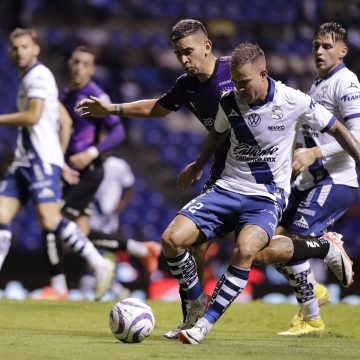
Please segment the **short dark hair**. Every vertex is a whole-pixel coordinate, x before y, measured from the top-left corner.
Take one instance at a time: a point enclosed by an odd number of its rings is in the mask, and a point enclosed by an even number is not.
[[[189,36],[199,31],[203,32],[208,38],[208,34],[207,31],[205,27],[200,21],[192,19],[183,19],[177,23],[173,26],[170,35],[171,41],[173,42],[185,37]]]
[[[346,46],[348,46],[347,32],[345,28],[340,25],[339,23],[333,22],[323,23],[315,32],[314,35],[314,40],[318,38],[324,37],[329,35],[332,39],[335,42],[339,41],[343,41]]]
[[[36,30],[32,28],[16,28],[10,33],[9,37],[10,41],[18,37],[27,35],[30,36],[34,43],[39,44]]]
[[[233,51],[230,58],[230,67],[233,69],[239,68],[238,67],[247,63],[253,63],[260,57],[266,58],[263,51],[258,44],[254,43],[245,42],[240,44],[233,50]]]

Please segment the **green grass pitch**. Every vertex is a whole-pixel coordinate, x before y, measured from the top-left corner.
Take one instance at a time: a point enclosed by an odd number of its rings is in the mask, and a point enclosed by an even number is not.
[[[124,344],[115,340],[110,332],[108,325],[108,316],[113,303],[74,302],[11,301],[0,300],[0,360],[55,360],[60,359],[83,360],[128,360],[157,359],[162,360],[185,359],[229,359],[252,360],[256,359],[271,360],[303,359],[310,360],[360,360],[360,307],[340,304],[322,307],[322,317],[326,324],[326,333],[321,337],[290,338],[277,336],[277,332],[287,329],[291,318],[297,310],[296,305],[268,305],[257,301],[247,304],[233,304],[215,326],[203,343],[195,346],[185,345],[175,341],[160,340],[161,334],[180,322],[180,304],[148,301],[155,314],[156,326],[150,338],[139,344]]]

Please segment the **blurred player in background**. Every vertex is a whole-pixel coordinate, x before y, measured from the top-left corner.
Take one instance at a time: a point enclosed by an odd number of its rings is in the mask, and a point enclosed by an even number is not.
[[[10,35],[10,57],[18,69],[21,79],[17,100],[18,112],[10,114],[0,115],[0,124],[19,127],[17,146],[15,153],[15,158],[0,186],[0,268],[8,252],[11,242],[11,236],[10,225],[14,217],[29,200],[34,202],[40,222],[45,232],[52,232],[60,239],[78,252],[81,256],[85,258],[94,271],[97,279],[96,295],[100,298],[109,286],[114,268],[113,264],[101,256],[94,246],[74,222],[64,219],[61,214],[59,201],[61,197],[61,174],[64,164],[63,153],[59,138],[59,130],[63,147],[67,146],[71,120],[63,106],[59,103],[57,86],[53,75],[48,68],[38,61],[40,50],[35,30],[29,29],[23,29],[17,28]],[[60,129],[60,119],[62,128]]]
[[[128,254],[140,259],[142,264],[149,275],[156,271],[158,266],[158,257],[160,256],[161,248],[160,244],[153,241],[139,241],[132,239],[126,239],[122,233],[119,221],[119,216],[124,210],[128,204],[134,192],[135,177],[130,166],[125,160],[111,154],[104,162],[104,177],[94,197],[94,206],[92,210],[90,221],[90,230],[89,237],[96,247],[102,249],[111,251],[126,250]]]
[[[172,89],[159,99],[147,100],[142,100],[126,104],[109,104],[93,97],[80,103],[76,111],[83,116],[103,116],[107,114],[114,114],[119,112],[126,116],[147,117],[157,117],[166,115],[172,110],[176,111],[183,104],[189,108],[209,130],[212,128],[218,107],[218,103],[222,94],[234,86],[231,80],[228,57],[216,58],[211,51],[211,42],[203,25],[196,20],[189,19],[178,22],[173,28],[170,36],[176,54],[180,63],[186,72],[176,82]],[[271,243],[271,247],[266,253],[262,255],[258,262],[269,263],[292,260],[293,254],[293,246],[289,239],[279,238]],[[219,177],[224,167],[225,157],[230,144],[228,137],[216,152],[214,164],[212,167],[210,177],[205,186],[204,191],[210,187]],[[180,331],[184,328],[188,327],[192,324],[186,323],[187,307],[186,294],[180,289],[184,321],[177,327],[163,335],[163,339],[177,339]],[[203,279],[204,255],[209,243],[198,246],[194,246],[191,250],[195,257],[197,263],[199,278]],[[307,253],[310,259],[313,255],[313,248],[308,248]],[[322,241],[329,251],[329,243],[326,239]],[[342,278],[343,271],[338,271],[337,276]]]
[[[214,126],[209,135],[197,160],[187,166],[179,175],[178,183],[181,188],[185,188],[199,177],[206,163],[223,140],[231,131],[231,145],[221,177],[213,187],[184,206],[162,235],[162,243],[164,254],[172,274],[187,293],[189,299],[188,322],[194,321],[205,311],[204,315],[191,328],[180,331],[179,337],[184,343],[197,344],[201,342],[226,310],[246,286],[252,263],[257,253],[267,246],[274,233],[290,192],[290,182],[293,152],[297,133],[297,127],[305,123],[321,132],[327,132],[335,137],[360,164],[360,145],[344,126],[331,113],[308,96],[268,77],[265,55],[259,45],[248,43],[242,43],[233,51],[230,61],[231,77],[236,87],[221,98]],[[236,240],[229,266],[218,282],[213,293],[209,307],[206,310],[207,298],[198,277],[195,260],[187,248],[197,241],[201,235],[207,239],[211,239],[224,230],[236,231]],[[274,122],[283,129],[277,137],[269,136]]]
[[[303,148],[297,151],[297,161],[301,174],[297,177],[289,199],[289,204],[284,214],[276,233],[302,239],[313,239],[326,233],[328,228],[345,213],[356,197],[358,184],[355,162],[332,137],[304,124],[301,129]],[[325,23],[316,30],[313,42],[313,54],[315,65],[318,71],[318,76],[311,87],[309,95],[332,113],[346,126],[356,139],[360,141],[360,86],[357,76],[346,67],[343,61],[348,51],[348,44],[346,30],[340,25],[336,23]],[[290,335],[321,334],[325,327],[319,316],[318,303],[314,295],[315,281],[308,261],[297,261],[287,264],[282,270],[294,291],[300,307],[300,311],[292,321],[291,328],[287,331],[279,333],[279,335]],[[326,300],[326,290],[320,289],[323,293],[320,297]],[[298,245],[303,246],[308,242],[303,242]],[[345,278],[342,285],[346,285]]]

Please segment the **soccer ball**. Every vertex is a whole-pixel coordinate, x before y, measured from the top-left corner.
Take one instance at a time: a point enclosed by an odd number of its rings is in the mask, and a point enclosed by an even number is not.
[[[136,298],[127,298],[117,303],[111,310],[109,318],[109,326],[114,336],[119,340],[125,343],[137,343],[141,342],[151,334],[155,324],[154,316],[151,307],[141,300]]]

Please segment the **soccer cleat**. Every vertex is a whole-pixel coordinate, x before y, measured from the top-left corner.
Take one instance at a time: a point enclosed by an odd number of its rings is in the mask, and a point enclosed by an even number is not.
[[[212,325],[204,318],[200,318],[195,324],[192,328],[183,330],[180,331],[179,336],[180,341],[181,341],[185,344],[190,344],[195,345],[200,343],[210,331],[212,327]]]
[[[115,268],[115,264],[111,261],[108,259],[104,259],[103,263],[96,269],[95,270],[96,285],[95,294],[95,300],[100,300],[100,299],[110,287],[111,286],[111,282],[114,275]]]
[[[148,241],[143,243],[148,250],[148,255],[147,255],[141,259],[141,262],[147,271],[148,274],[150,275],[157,270],[158,266],[158,259],[161,253],[161,245],[153,241]]]
[[[320,317],[318,319],[314,320],[304,320],[300,322],[297,326],[293,327],[292,327],[288,330],[283,332],[279,332],[278,335],[285,336],[320,336],[324,333],[325,327],[325,325]]]
[[[319,283],[315,283],[315,296],[316,296],[319,307],[326,304],[330,302],[330,294],[328,289],[323,285]],[[294,327],[299,325],[304,319],[301,309],[295,315],[292,320],[291,323],[291,327]]]
[[[176,328],[172,329],[165,333],[161,336],[161,339],[172,340],[176,340],[179,338],[179,334],[181,330],[185,329],[185,323],[180,323]]]
[[[329,232],[321,237],[329,241],[330,246],[329,251],[324,260],[325,266],[331,270],[340,282],[342,286],[347,288],[351,286],[354,280],[354,273],[352,267],[353,263],[345,251],[343,246],[342,235],[335,232]]]
[[[204,293],[202,293],[200,297],[198,299],[194,300],[189,300],[188,303],[187,309],[187,313],[184,326],[185,326],[185,330],[191,328],[202,315],[203,315],[207,308],[210,301],[210,297]]]
[[[54,290],[51,286],[46,286],[48,287],[45,287],[37,294],[32,297],[33,300],[68,300],[68,291],[63,292],[65,293],[60,293]]]

